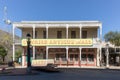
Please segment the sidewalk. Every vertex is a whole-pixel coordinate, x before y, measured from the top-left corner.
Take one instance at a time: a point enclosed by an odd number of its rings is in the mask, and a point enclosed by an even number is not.
[[[105,68],[110,69],[120,69],[120,66],[109,66],[108,68],[105,66],[100,67],[96,66],[58,66],[54,68],[78,68],[91,69],[107,69]],[[26,68],[26,66],[17,66],[14,68]],[[39,67],[39,66],[38,65],[38,67]]]
[[[120,66],[110,66],[107,68],[106,66],[100,67],[95,66],[97,67],[94,66],[86,66],[88,67],[84,66],[59,66],[55,68],[75,68],[88,69],[110,69],[114,70],[112,69],[116,70],[120,70]]]
[[[109,69],[119,69],[120,71],[120,66],[110,66]]]

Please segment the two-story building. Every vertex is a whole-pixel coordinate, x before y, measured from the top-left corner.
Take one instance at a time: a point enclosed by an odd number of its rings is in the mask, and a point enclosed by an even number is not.
[[[56,64],[59,66],[76,66],[80,67],[85,66],[98,66],[100,65],[101,57],[101,47],[100,43],[102,39],[102,23],[98,21],[24,21],[20,22],[14,22],[13,25],[13,62],[15,59],[15,46],[22,46],[23,51],[22,56],[22,63],[24,67],[26,64],[26,56],[27,52],[26,41],[26,34],[31,34],[32,38],[31,43],[32,47],[31,48],[31,54],[32,60],[42,60],[46,59],[47,60],[52,59],[54,60],[54,64]],[[16,41],[15,36],[16,28],[20,29],[22,32],[22,40],[20,41]]]

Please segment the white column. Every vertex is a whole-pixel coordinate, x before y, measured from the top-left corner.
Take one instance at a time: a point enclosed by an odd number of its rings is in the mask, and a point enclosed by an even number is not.
[[[33,39],[35,39],[35,25],[33,25]],[[35,46],[33,46],[33,59],[35,59]]]
[[[48,59],[48,49],[49,49],[46,45],[46,59]]]
[[[80,64],[81,66],[81,50],[83,49],[79,47],[79,53],[80,51],[79,55],[80,57],[79,56]]]
[[[80,24],[80,32],[79,35],[80,33],[80,38],[82,38],[82,26]]]
[[[100,67],[102,63],[101,59],[102,61],[102,57],[101,46],[100,48],[100,52],[99,50],[100,57],[99,62],[100,60]]]
[[[107,47],[106,56],[106,67],[109,67],[109,49]]]
[[[25,65],[25,57],[24,48],[22,48],[22,67],[26,66]]]
[[[35,46],[33,46],[33,59],[35,59]]]
[[[13,61],[15,61],[15,43],[13,43]]]
[[[68,47],[66,47],[66,59],[68,62]]]
[[[49,28],[48,24],[46,24],[46,39],[48,39],[48,28]],[[49,49],[46,45],[46,59],[48,59],[48,51]]]
[[[102,42],[102,23],[100,26],[100,39]]]
[[[98,67],[100,62],[99,61],[99,48],[97,48],[97,54],[96,52],[97,56],[97,62],[96,60],[97,64]]]
[[[66,25],[66,39],[68,39],[68,34],[69,36],[68,31],[69,25],[67,23]],[[68,63],[68,45],[66,48],[66,59]]]
[[[33,39],[35,39],[35,25],[33,25]]]
[[[22,67],[26,66],[25,65],[25,55],[22,55]]]
[[[66,37],[68,40],[68,30],[69,26],[70,25],[66,24]]]
[[[15,26],[13,26],[13,61],[15,61]]]

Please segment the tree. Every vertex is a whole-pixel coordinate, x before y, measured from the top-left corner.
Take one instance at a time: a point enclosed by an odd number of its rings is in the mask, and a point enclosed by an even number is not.
[[[6,58],[6,61],[9,61],[11,58],[10,57],[12,53],[12,44],[13,40],[12,39],[12,35],[10,33],[6,32],[0,30],[0,45],[4,47],[7,51],[8,52],[7,55],[8,58]]]
[[[110,42],[116,46],[120,46],[120,32],[115,31],[117,32],[115,32],[111,31],[107,33],[107,35],[106,33],[104,37],[105,41],[109,41]]]
[[[6,33],[4,34],[3,35],[3,36],[0,42],[0,44],[6,48],[8,50],[10,50],[12,46],[12,40],[13,42],[12,37],[13,36],[8,33]]]
[[[5,57],[7,54],[7,50],[2,46],[0,46],[0,56],[2,59],[4,63]]]

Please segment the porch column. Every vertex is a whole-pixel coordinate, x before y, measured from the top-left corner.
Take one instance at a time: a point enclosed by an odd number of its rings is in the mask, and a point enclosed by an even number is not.
[[[46,59],[48,59],[48,49],[49,49],[46,45]]]
[[[13,24],[13,31],[12,29],[13,33],[13,61],[15,61],[15,26]]]
[[[81,54],[82,48],[79,47],[79,60],[80,62],[79,63],[81,67]]]
[[[36,36],[35,35],[35,25],[33,25],[33,38],[34,40]],[[35,59],[35,46],[33,46],[33,59]]]
[[[66,39],[68,39],[68,34],[69,36],[68,31],[69,25],[67,23],[66,25]],[[66,55],[67,65],[68,67],[68,47],[66,47]]]
[[[106,66],[108,69],[109,65],[109,48],[107,46],[106,55]]]
[[[66,39],[68,39],[68,30],[69,26],[70,25],[66,24]]]
[[[97,62],[96,60],[97,66],[100,66],[99,62],[100,64],[99,59],[99,49],[98,47],[96,53],[97,51],[96,55],[97,54],[96,58],[97,56]]]
[[[49,28],[48,24],[46,24],[46,39],[48,39],[48,28]],[[46,45],[46,59],[48,59],[48,49],[49,49]]]
[[[100,28],[100,39],[102,42],[102,23],[99,28]]]
[[[99,50],[100,57],[99,61],[100,59],[100,67],[102,64],[102,55],[101,46],[100,48],[100,52]]]
[[[80,33],[80,38],[82,38],[82,26],[80,24],[80,32],[79,35]]]
[[[66,59],[68,62],[68,47],[66,47]]]

